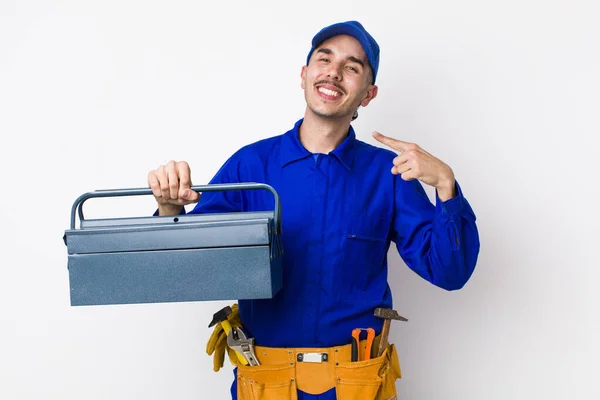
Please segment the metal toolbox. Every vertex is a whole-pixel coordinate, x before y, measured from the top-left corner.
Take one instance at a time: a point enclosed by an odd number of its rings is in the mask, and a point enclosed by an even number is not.
[[[64,239],[67,247],[71,306],[251,299],[273,298],[282,286],[282,249],[280,244],[281,224],[281,204],[277,193],[270,185],[255,183],[196,185],[190,189],[200,192],[231,190],[268,190],[274,195],[274,211],[207,214],[101,219],[84,219],[83,203],[90,198],[146,195],[153,194],[150,188],[94,191],[81,195],[72,205],[70,229],[65,231]],[[79,216],[79,228],[75,227]]]

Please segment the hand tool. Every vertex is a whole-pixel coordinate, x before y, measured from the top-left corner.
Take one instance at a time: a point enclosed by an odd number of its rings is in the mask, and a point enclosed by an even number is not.
[[[359,360],[359,353],[360,335],[361,329],[359,328],[355,328],[357,329],[353,329],[352,334],[351,359],[352,362],[355,362]]]
[[[352,331],[352,339],[351,362],[360,361],[360,334],[362,330],[367,331],[366,347],[362,359],[367,361],[373,357],[373,344],[375,336],[375,330],[372,328],[357,328]]]
[[[381,334],[378,352],[377,353],[377,357],[381,356],[388,345],[388,339],[391,321],[391,320],[408,321],[407,319],[399,315],[397,311],[390,309],[380,308],[376,308],[374,314],[376,317],[384,319],[384,322]]]
[[[248,338],[247,335],[241,327],[236,328],[232,328],[232,329],[227,336],[227,344],[238,353],[242,353],[250,366],[256,366],[260,365],[256,357],[254,349],[254,338]]]
[[[366,347],[364,355],[364,360],[368,360],[372,358],[373,342],[374,342],[375,334],[375,330],[372,328],[367,328],[367,340]]]
[[[227,306],[222,309],[213,315],[213,319],[209,325],[209,328],[214,326],[220,322],[224,332],[227,336],[228,339],[234,328],[231,325],[227,317],[233,312],[230,306]],[[244,357],[239,351],[236,351],[237,359],[244,365],[248,365],[248,361]]]

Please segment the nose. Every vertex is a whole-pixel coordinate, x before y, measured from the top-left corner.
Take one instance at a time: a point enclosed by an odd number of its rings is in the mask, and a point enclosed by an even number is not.
[[[341,64],[337,63],[331,63],[327,72],[328,79],[329,78],[335,80],[341,80],[342,73],[341,72]]]

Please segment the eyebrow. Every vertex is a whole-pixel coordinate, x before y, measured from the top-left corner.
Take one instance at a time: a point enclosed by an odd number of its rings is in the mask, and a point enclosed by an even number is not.
[[[364,62],[358,58],[353,56],[349,56],[347,59],[350,61],[351,61],[360,65],[364,68],[365,66]],[[317,50],[317,53],[322,53],[330,55],[334,53],[333,52],[331,49],[325,48],[321,48]]]

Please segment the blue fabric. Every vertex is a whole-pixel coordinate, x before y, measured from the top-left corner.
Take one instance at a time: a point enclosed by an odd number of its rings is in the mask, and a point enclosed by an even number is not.
[[[358,21],[348,21],[338,23],[325,27],[314,36],[312,40],[312,47],[308,54],[306,63],[308,66],[311,55],[318,46],[326,40],[337,35],[348,35],[353,37],[361,44],[369,62],[373,75],[373,85],[375,82],[378,70],[380,54],[380,48],[375,40]]]
[[[479,249],[479,241],[474,214],[457,183],[458,195],[452,199],[432,205],[419,181],[405,181],[390,172],[395,153],[357,140],[352,127],[347,137],[333,152],[315,157],[302,146],[297,135],[302,119],[287,133],[248,145],[236,152],[218,171],[210,183],[257,182],[270,184],[279,193],[282,204],[282,228],[284,288],[271,300],[238,301],[242,323],[259,345],[278,347],[327,347],[349,343],[353,328],[373,327],[379,334],[383,321],[372,315],[376,307],[393,308],[392,295],[387,282],[387,250],[393,242],[406,264],[417,274],[433,284],[448,290],[460,289],[468,281],[475,267]],[[198,213],[273,210],[273,196],[267,191],[205,192],[191,213]],[[298,395],[305,400],[334,400],[336,395],[333,390],[320,396]],[[236,399],[234,382],[231,396]]]

